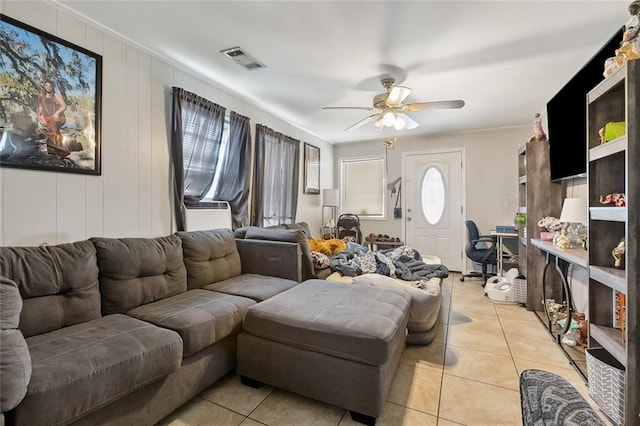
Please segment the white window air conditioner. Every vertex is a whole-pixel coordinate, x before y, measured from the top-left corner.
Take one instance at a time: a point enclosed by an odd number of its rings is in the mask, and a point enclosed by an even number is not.
[[[186,211],[186,231],[207,230],[221,228],[232,228],[231,210],[227,201],[207,201],[201,202],[196,206],[187,206]]]

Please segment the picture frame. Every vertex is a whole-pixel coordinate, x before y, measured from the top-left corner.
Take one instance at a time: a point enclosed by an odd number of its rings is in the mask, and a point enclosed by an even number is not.
[[[304,187],[303,192],[307,194],[320,194],[320,148],[304,142]]]
[[[101,116],[102,56],[0,13],[0,36],[5,42],[0,45],[0,74],[3,78],[0,87],[0,167],[8,167],[59,172],[101,175]]]

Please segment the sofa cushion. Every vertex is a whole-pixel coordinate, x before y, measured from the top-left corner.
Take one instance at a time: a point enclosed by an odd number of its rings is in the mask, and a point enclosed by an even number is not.
[[[90,241],[38,247],[0,247],[0,270],[4,276],[14,281],[17,285],[23,300],[23,306],[20,318],[20,329],[25,337],[36,335],[100,317],[100,296],[98,282],[98,268],[95,249]]]
[[[182,241],[184,256],[184,263],[186,267],[188,279],[188,289],[202,288],[207,285],[241,275],[241,263],[233,233],[228,229],[214,229],[216,230],[192,231],[182,231],[176,233]]]
[[[245,239],[253,239],[277,241],[290,242],[294,242],[299,244],[302,252],[302,256],[303,280],[314,278],[314,271],[313,262],[309,245],[309,238],[302,225],[299,229],[293,228],[289,229],[267,228],[262,228],[251,226],[246,229]],[[287,226],[295,226],[293,225],[284,225]]]
[[[102,313],[106,315],[116,313],[124,313],[138,306],[178,294],[183,293],[187,290],[186,277],[186,271],[183,261],[181,240],[175,235],[156,238],[90,238],[97,251],[97,258],[100,271],[100,290],[102,298]]]
[[[26,342],[21,332],[17,328],[22,305],[22,301],[16,283],[4,277],[0,277],[0,412],[5,412],[14,408],[22,399],[26,393],[31,374],[31,360]]]
[[[406,326],[408,321],[410,305],[410,296],[405,292],[398,289],[339,284],[320,280],[309,280],[294,288],[271,298],[248,309],[244,320],[244,330],[252,335],[294,347],[373,365],[383,365],[393,358],[400,341],[404,343]]]
[[[261,302],[298,285],[296,281],[281,278],[252,274],[242,274],[242,275],[209,285],[203,288],[208,290],[250,298],[257,302]]]
[[[15,410],[16,424],[51,424],[68,423],[137,389],[178,369],[182,360],[182,341],[177,333],[124,315],[115,314],[26,339],[32,356],[33,373],[26,397]]]
[[[255,304],[252,299],[204,290],[197,289],[152,303],[144,305],[127,312],[128,315],[177,332],[183,340],[183,359],[232,334],[236,334],[241,331],[245,312],[248,307]]]

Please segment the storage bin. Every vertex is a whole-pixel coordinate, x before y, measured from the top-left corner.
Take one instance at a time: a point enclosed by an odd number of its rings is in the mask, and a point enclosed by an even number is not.
[[[513,278],[514,292],[514,302],[519,303],[526,303],[527,299],[527,280],[523,278]]]
[[[606,415],[617,425],[624,425],[625,385],[625,367],[603,348],[590,348],[586,350],[586,356],[588,383],[588,392],[591,397]]]

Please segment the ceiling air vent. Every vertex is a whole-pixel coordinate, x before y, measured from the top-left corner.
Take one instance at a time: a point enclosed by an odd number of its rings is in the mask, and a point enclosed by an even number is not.
[[[263,68],[266,68],[266,66],[255,59],[238,46],[220,51],[222,53],[244,68],[248,70],[255,70]]]

